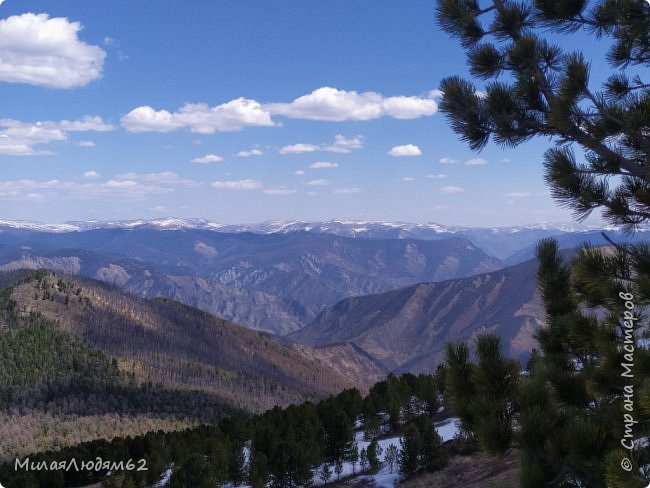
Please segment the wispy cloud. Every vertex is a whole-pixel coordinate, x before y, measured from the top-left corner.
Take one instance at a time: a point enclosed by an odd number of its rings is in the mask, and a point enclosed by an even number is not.
[[[261,181],[250,179],[245,179],[241,180],[231,180],[221,181],[219,180],[215,181],[211,184],[212,188],[218,189],[235,190],[252,190],[261,189],[263,185]]]
[[[238,158],[239,157],[244,157],[259,156],[263,155],[263,153],[260,149],[254,148],[253,149],[246,151],[241,151],[237,153]]]
[[[482,158],[476,158],[468,160],[464,163],[467,165],[475,165],[473,166],[479,165],[483,165],[487,164],[487,160],[486,160]]]
[[[24,122],[12,119],[0,119],[0,154],[16,156],[37,156],[54,154],[48,150],[36,149],[39,146],[67,140],[69,132],[103,132],[115,130],[113,126],[105,122],[99,117],[86,116],[79,120],[43,121],[32,123]]]
[[[313,179],[315,180],[310,180],[306,182],[307,185],[314,186],[326,186],[330,184],[329,180],[325,179]]]
[[[297,190],[290,188],[284,187],[280,187],[278,188],[267,188],[262,190],[262,193],[269,195],[276,196],[288,196],[296,193]]]
[[[426,178],[431,179],[443,179],[447,177],[447,175],[445,174],[428,174],[427,173]]]
[[[192,163],[203,164],[209,164],[213,163],[222,162],[223,158],[220,156],[216,154],[207,154],[207,155],[200,157],[195,158],[191,160]]]
[[[464,192],[464,189],[460,187],[456,186],[445,186],[440,190],[444,193],[451,194],[460,193]]]
[[[361,188],[357,187],[349,187],[347,188],[340,188],[334,189],[333,188],[332,193],[337,194],[341,194],[345,195],[350,194],[356,194],[362,192]]]
[[[450,157],[444,157],[438,160],[442,164],[455,164],[459,162],[457,159],[454,159]]]
[[[530,192],[510,192],[505,194],[505,196],[509,197],[518,198],[528,197],[532,195],[532,193]]]
[[[320,162],[316,162],[311,164],[309,167],[313,169],[325,169],[336,168],[340,165],[337,164],[339,163],[322,161]]]
[[[4,181],[0,181],[0,199],[11,200],[19,200],[26,198],[44,200],[48,199],[59,200],[85,200],[108,199],[113,200],[117,198],[130,199],[142,199],[152,195],[169,193],[180,187],[189,188],[199,186],[198,182],[183,178],[172,172],[148,173],[143,174],[131,173],[125,173],[104,181],[88,181],[99,179],[101,175],[94,171],[86,171],[83,176],[84,182],[54,179],[41,181],[31,179]]]
[[[353,150],[363,148],[363,137],[358,135],[353,138],[347,138],[340,134],[335,136],[335,139],[333,143],[316,144],[308,143],[300,143],[284,146],[279,150],[280,154],[296,154],[320,151],[342,153],[349,153]]]
[[[312,152],[319,151],[320,147],[316,145],[312,144],[300,143],[296,143],[298,144],[294,144],[288,145],[283,147],[279,150],[280,154],[296,154]]]

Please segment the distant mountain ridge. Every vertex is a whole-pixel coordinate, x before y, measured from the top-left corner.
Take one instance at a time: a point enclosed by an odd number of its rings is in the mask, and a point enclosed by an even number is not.
[[[343,220],[317,221],[268,221],[252,224],[225,224],[198,218],[187,218],[164,217],[165,218],[106,221],[93,220],[85,221],[73,221],[60,224],[47,224],[23,221],[0,220],[0,233],[4,230],[11,232],[29,231],[59,233],[79,232],[106,229],[176,231],[181,230],[205,230],[223,233],[250,233],[262,235],[284,234],[300,232],[315,234],[329,234],[345,237],[367,239],[400,239],[439,240],[454,237],[467,239],[490,255],[513,264],[530,258],[530,252],[524,257],[520,253],[534,245],[543,237],[575,235],[579,240],[581,235],[588,239],[604,230],[612,235],[627,240],[644,240],[650,229],[641,228],[635,238],[625,237],[625,233],[621,228],[613,226],[588,226],[571,223],[541,223],[526,225],[499,227],[475,227],[447,226],[432,222],[426,223],[416,223],[385,221]]]
[[[59,233],[9,229],[0,232],[0,270],[13,270],[21,268],[48,268],[98,279],[115,284],[139,296],[150,298],[161,296],[192,305],[250,327],[285,334],[306,325],[324,307],[350,296],[381,292],[425,281],[435,281],[476,274],[502,267],[502,263],[463,238],[452,236],[439,240],[392,239],[356,239],[321,233],[293,232],[277,234],[228,233],[202,229],[178,229],[162,231],[148,228],[120,229],[122,228]]]
[[[543,223],[524,225],[493,227],[479,227],[447,226],[433,222],[417,223],[397,221],[349,220],[309,221],[296,221],[272,220],[249,224],[226,224],[199,218],[187,218],[165,217],[150,219],[69,221],[59,224],[51,224],[32,221],[10,220],[0,219],[0,227],[48,232],[69,232],[99,229],[124,229],[147,228],[163,230],[194,229],[216,230],[229,233],[248,232],[264,234],[294,232],[332,233],[349,237],[367,235],[382,232],[397,232],[396,238],[401,234],[401,238],[414,237],[418,233],[456,233],[471,230],[489,230],[493,232],[518,232],[524,230],[545,230],[567,232],[577,232],[601,229],[600,227],[588,226],[570,223]],[[601,228],[607,230],[618,230],[610,226]]]

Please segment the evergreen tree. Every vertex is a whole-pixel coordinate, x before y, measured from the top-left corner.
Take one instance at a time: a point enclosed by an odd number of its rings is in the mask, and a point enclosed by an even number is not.
[[[421,450],[420,457],[422,469],[429,472],[440,470],[446,465],[447,460],[445,451],[441,445],[441,439],[435,429],[430,417],[423,415],[417,418],[418,429],[421,435]]]
[[[325,484],[329,483],[329,479],[330,480],[332,476],[332,472],[331,467],[329,463],[324,463],[322,466],[321,470],[319,472],[319,477],[323,482]]]
[[[356,442],[353,442],[348,452],[346,457],[348,461],[352,464],[353,474],[356,474],[355,470],[356,468],[356,464],[359,460],[359,453],[358,446]]]
[[[391,475],[392,474],[395,466],[398,461],[399,456],[399,452],[397,446],[391,443],[386,449],[384,461],[388,464]]]
[[[265,488],[269,477],[268,459],[264,453],[256,450],[252,450],[250,458],[249,482],[253,488]]]
[[[650,218],[650,184],[647,171],[650,142],[648,115],[650,108],[650,85],[639,73],[650,64],[650,26],[646,2],[630,0],[539,0],[535,1],[493,0],[482,5],[476,0],[438,0],[437,17],[439,25],[466,48],[470,72],[473,76],[487,81],[480,94],[471,82],[456,76],[443,79],[440,88],[445,93],[439,107],[449,118],[452,129],[475,150],[483,149],[490,139],[504,147],[516,146],[536,136],[552,137],[559,145],[546,151],[544,163],[547,181],[554,197],[573,210],[579,219],[585,218],[594,208],[603,207],[605,218],[614,223],[633,227]],[[609,41],[609,51],[603,54],[614,70],[601,87],[595,87],[590,78],[590,63],[581,52],[561,49],[554,34],[570,34],[581,30]],[[580,149],[583,161],[578,161],[573,150],[577,145]]]
[[[340,477],[343,471],[343,462],[342,458],[337,458],[335,461],[335,471],[337,475],[337,480],[340,480]]]
[[[471,402],[476,396],[476,387],[473,374],[475,366],[470,360],[470,354],[468,346],[464,343],[447,344],[446,364],[446,377],[445,404],[461,419],[461,430],[471,434],[475,429],[475,422],[474,415],[471,408]]]
[[[198,454],[193,454],[175,469],[170,480],[170,488],[183,488],[191,486],[198,488],[206,488],[215,486],[217,481],[211,468],[204,455]]]
[[[453,130],[475,150],[483,149],[490,139],[501,146],[516,146],[536,136],[551,137],[558,145],[547,150],[544,158],[545,178],[555,199],[572,210],[579,220],[600,208],[605,219],[632,230],[650,218],[650,177],[648,156],[650,149],[650,84],[642,78],[650,61],[650,24],[647,3],[628,0],[543,0],[531,1],[493,0],[481,5],[475,0],[438,0],[437,18],[443,29],[460,40],[467,53],[471,75],[488,81],[478,92],[472,83],[459,77],[446,78],[441,85],[444,96],[440,108],[450,119]],[[549,324],[536,335],[542,349],[529,361],[529,375],[521,382],[515,407],[519,410],[519,429],[516,437],[521,449],[521,486],[645,486],[639,468],[649,449],[637,446],[626,453],[631,462],[629,473],[621,469],[621,439],[628,434],[635,440],[647,435],[650,399],[650,361],[647,348],[639,348],[638,337],[648,325],[640,312],[650,297],[650,249],[647,245],[617,246],[607,252],[587,247],[581,249],[570,267],[562,261],[556,243],[546,241],[538,246],[539,272],[538,277]],[[605,56],[613,71],[599,88],[590,78],[590,62],[583,53],[566,51],[554,44],[560,35],[583,30],[610,43]],[[623,426],[628,401],[633,404],[642,423]],[[622,297],[634,297],[632,308],[625,311]],[[637,326],[633,334],[626,323]]]
[[[369,464],[367,451],[366,448],[362,448],[359,453],[359,463],[361,468],[361,472],[365,472],[368,465]]]
[[[367,457],[370,469],[374,471],[379,469],[380,467],[378,448],[379,447],[376,439],[373,439],[368,446],[367,451]]]
[[[398,455],[398,459],[400,471],[406,478],[410,477],[418,471],[421,467],[421,454],[423,446],[421,433],[415,424],[411,423],[407,427],[403,437],[400,442],[400,450]]]
[[[478,361],[473,371],[473,380],[475,385],[476,395],[471,403],[471,407],[475,424],[475,430],[481,447],[490,454],[501,454],[511,447],[513,414],[512,403],[515,395],[519,377],[519,366],[516,361],[505,359],[501,352],[501,340],[498,336],[491,334],[482,334],[477,337],[477,355]]]
[[[634,297],[639,305],[647,304],[648,298],[643,269],[646,265],[624,248],[607,254],[587,246],[580,249],[570,268],[562,261],[555,240],[544,240],[538,246],[538,279],[547,314],[548,326],[536,334],[543,354],[531,361],[531,369],[519,392],[520,430],[518,437],[522,450],[521,476],[524,486],[537,486],[541,484],[581,483],[591,487],[620,486],[641,486],[637,468],[625,473],[620,466],[622,458],[628,457],[635,466],[644,454],[636,449],[624,456],[620,449],[626,411],[625,388],[631,389],[629,399],[634,405],[640,398],[636,391],[643,391],[643,378],[650,376],[650,354],[647,349],[636,348],[635,333],[626,337],[625,318],[626,310],[634,323],[638,317],[620,297]],[[623,346],[626,340],[630,342],[626,348],[635,351],[629,378],[622,376],[626,350]],[[580,303],[606,311],[600,317],[585,312]],[[633,439],[643,437],[643,430],[629,428]]]

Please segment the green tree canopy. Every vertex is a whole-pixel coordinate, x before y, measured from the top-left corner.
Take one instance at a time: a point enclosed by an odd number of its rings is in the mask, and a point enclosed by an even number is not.
[[[445,78],[440,85],[444,95],[439,108],[449,117],[452,129],[474,150],[482,150],[490,140],[503,147],[514,147],[536,136],[551,137],[557,144],[544,154],[545,177],[554,198],[574,211],[578,219],[583,219],[600,206],[607,221],[633,228],[650,218],[650,188],[648,155],[650,151],[650,87],[645,69],[650,63],[650,6],[641,0],[551,0],[523,1],[497,0],[482,2],[475,0],[438,0],[437,16],[439,25],[465,48],[471,76],[485,81],[479,90],[472,82],[457,76]],[[572,45],[571,39],[560,35],[582,31],[610,45],[603,55],[611,67],[611,73],[600,86],[592,81],[590,74],[592,62],[581,53],[560,46]]]

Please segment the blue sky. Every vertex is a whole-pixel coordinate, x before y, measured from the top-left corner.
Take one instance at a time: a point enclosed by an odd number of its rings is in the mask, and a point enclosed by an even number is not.
[[[546,221],[571,222],[571,215],[551,200],[542,178],[541,156],[549,141],[537,140],[509,152],[490,145],[480,154],[472,153],[451,131],[444,116],[437,111],[439,81],[446,76],[467,73],[462,49],[435,26],[433,1],[347,1],[261,0],[168,2],[63,0],[49,1],[7,0],[0,5],[0,96],[3,101],[0,117],[0,218],[59,222],[71,220],[156,218],[161,216],[200,217],[224,223],[257,222],[265,220],[322,220],[333,219],[394,220],[476,226],[502,226]],[[580,46],[582,41],[574,36],[570,44]]]

